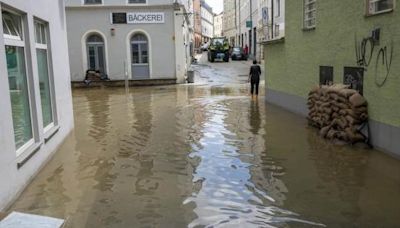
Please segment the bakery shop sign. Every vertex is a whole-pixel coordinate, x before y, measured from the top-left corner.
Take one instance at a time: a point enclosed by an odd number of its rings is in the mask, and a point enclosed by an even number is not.
[[[165,21],[165,14],[161,12],[130,12],[132,13],[127,13],[127,23],[130,24],[155,24],[164,23]]]

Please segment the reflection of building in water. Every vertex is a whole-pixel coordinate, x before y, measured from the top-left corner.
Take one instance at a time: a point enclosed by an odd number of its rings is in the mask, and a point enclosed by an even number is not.
[[[88,117],[89,124],[88,135],[92,137],[95,142],[105,145],[109,139],[105,138],[108,132],[111,127],[110,116],[110,109],[111,109],[109,100],[110,98],[109,92],[100,90],[89,90],[85,92],[87,93],[82,93],[82,96],[85,96],[88,103],[88,109],[90,117]]]
[[[359,206],[360,194],[365,185],[365,171],[368,161],[368,154],[363,151],[351,150],[351,152],[347,146],[336,146],[321,139],[319,135],[314,131],[310,131],[307,138],[310,146],[310,157],[314,162],[318,175],[325,185],[332,185],[337,192],[337,197],[341,200],[341,204],[337,205],[342,213],[348,214],[347,218],[355,222],[362,214],[361,209]]]
[[[287,190],[284,184],[276,176],[284,174],[281,168],[269,169],[269,173],[264,173],[262,167],[267,163],[262,161],[264,151],[265,133],[261,130],[254,134],[251,129],[262,129],[264,121],[252,121],[248,118],[257,117],[263,120],[264,114],[258,113],[255,108],[252,114],[249,113],[249,101],[235,97],[222,99],[216,98],[207,98],[207,104],[204,111],[207,117],[204,127],[205,134],[200,140],[201,146],[193,155],[200,162],[195,166],[193,180],[201,183],[197,193],[187,199],[184,203],[193,203],[197,206],[194,210],[198,218],[192,221],[189,226],[204,226],[224,223],[228,226],[250,226],[250,224],[263,224],[279,216],[285,217],[281,219],[282,223],[291,220],[292,212],[278,208],[285,197],[283,193]],[[250,121],[254,126],[249,126]],[[234,216],[235,220],[228,216]]]

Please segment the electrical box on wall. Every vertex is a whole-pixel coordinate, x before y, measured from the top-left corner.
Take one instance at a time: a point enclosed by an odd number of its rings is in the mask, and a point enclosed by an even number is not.
[[[363,95],[363,84],[364,72],[364,68],[362,67],[344,67],[344,73],[343,84],[348,85],[350,85],[350,88],[356,90],[362,95]]]
[[[374,43],[375,44],[379,44],[380,36],[380,28],[375,28],[377,29],[372,30],[371,38],[373,39]]]
[[[320,85],[329,85],[333,83],[333,72],[334,68],[331,66],[320,66]]]

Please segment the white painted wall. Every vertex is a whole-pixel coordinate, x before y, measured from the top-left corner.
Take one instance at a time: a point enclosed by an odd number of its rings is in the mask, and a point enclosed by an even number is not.
[[[1,6],[7,5],[20,12],[25,18],[28,33],[25,34],[26,40],[26,51],[28,71],[27,76],[33,81],[33,96],[34,100],[33,121],[38,123],[35,146],[40,146],[38,151],[19,169],[17,169],[17,164],[29,155],[25,153],[20,156],[16,155],[10,97],[9,92],[7,67],[6,64],[2,25],[0,22],[0,79],[3,83],[0,83],[0,143],[1,147],[0,154],[0,211],[4,210],[23,190],[29,182],[46,163],[73,128],[73,118],[68,53],[64,7],[64,0],[0,0]],[[34,17],[36,17],[49,22],[49,27],[51,43],[49,44],[52,54],[51,61],[53,66],[54,78],[55,101],[59,130],[46,144],[44,141],[44,136],[42,122],[42,118],[37,68],[36,52],[34,48]]]

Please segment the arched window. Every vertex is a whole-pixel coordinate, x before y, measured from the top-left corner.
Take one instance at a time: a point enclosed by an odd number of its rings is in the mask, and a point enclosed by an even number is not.
[[[93,70],[98,70],[102,73],[105,73],[106,66],[105,59],[105,47],[103,38],[98,34],[92,34],[90,35],[89,35],[86,41],[87,47],[88,67],[88,69]]]
[[[147,64],[148,62],[148,42],[147,38],[144,34],[138,33],[134,35],[133,35],[131,39],[132,49],[132,63],[135,64]]]
[[[146,35],[142,33],[136,33],[131,37],[130,41],[131,45],[131,53],[132,75],[133,79],[146,79],[150,77],[149,62],[149,46],[148,39]]]

